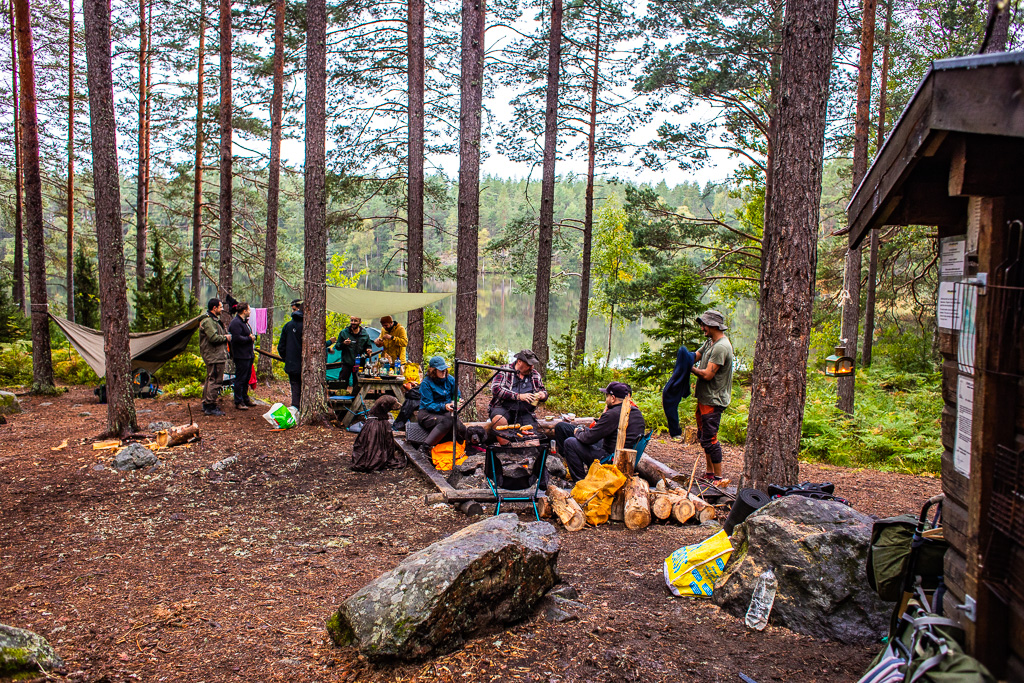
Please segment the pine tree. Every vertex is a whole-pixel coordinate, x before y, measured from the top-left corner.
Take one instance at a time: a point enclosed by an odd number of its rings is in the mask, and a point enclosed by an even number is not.
[[[161,330],[187,320],[195,314],[197,307],[195,300],[190,293],[186,293],[185,278],[178,265],[168,270],[162,258],[162,252],[159,239],[154,239],[152,255],[148,261],[150,271],[149,275],[135,294],[136,317],[132,327],[137,332]]]
[[[74,258],[74,281],[76,285],[74,296],[74,322],[97,330],[100,325],[100,306],[98,282],[92,261],[87,257],[83,248],[79,246]]]

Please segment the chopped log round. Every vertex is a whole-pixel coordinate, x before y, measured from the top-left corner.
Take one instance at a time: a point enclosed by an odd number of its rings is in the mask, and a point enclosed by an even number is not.
[[[156,439],[158,447],[163,448],[176,446],[198,438],[200,433],[198,424],[193,423],[169,428],[156,433]]]
[[[629,478],[625,487],[626,491],[625,496],[624,519],[627,528],[633,530],[645,528],[651,523],[651,511],[648,498],[649,486],[645,480],[638,476],[634,476]]]
[[[704,523],[716,519],[717,515],[717,512],[715,507],[711,505],[707,505],[699,512],[698,517],[701,523]]]
[[[692,518],[695,512],[695,508],[693,502],[686,498],[680,497],[672,507],[672,519],[678,523],[682,524]]]
[[[547,496],[551,504],[552,509],[567,531],[575,531],[581,529],[585,526],[586,521],[583,511],[578,502],[571,497],[570,493],[550,483],[547,488]]]
[[[653,495],[654,501],[651,507],[654,517],[664,520],[669,518],[672,514],[675,503],[684,499],[680,496],[670,494],[668,495]]]

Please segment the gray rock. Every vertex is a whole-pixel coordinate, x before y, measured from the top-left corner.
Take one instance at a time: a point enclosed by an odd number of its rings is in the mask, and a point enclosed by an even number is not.
[[[803,634],[850,643],[877,640],[886,633],[891,606],[884,602],[868,587],[864,573],[865,561],[870,538],[872,519],[841,503],[790,496],[776,500],[761,508],[735,529],[731,539],[736,549],[724,574],[715,585],[711,600],[738,618],[746,613],[756,581],[763,571],[771,568],[777,577],[778,588],[770,620],[775,624]]]
[[[409,556],[394,569],[382,575],[347,599],[327,621],[327,630],[337,645],[357,645],[363,655],[375,660],[399,659],[413,660],[450,651],[460,646],[468,636],[488,628],[518,621],[530,615],[534,606],[550,587],[558,583],[557,564],[559,542],[555,528],[546,522],[520,522],[515,514],[506,513],[468,526],[449,537]]]
[[[122,471],[126,471],[134,469],[138,469],[155,465],[159,462],[155,454],[145,447],[138,443],[132,443],[120,450],[115,456],[112,464],[113,468]]]
[[[557,623],[562,623],[579,619],[578,610],[587,609],[585,605],[578,601],[579,596],[576,590],[569,584],[559,584],[547,592],[538,607],[546,620]]]
[[[91,468],[95,471],[101,471],[107,468],[101,463],[97,463]]]
[[[155,422],[150,422],[147,428],[149,432],[155,432],[164,430],[169,429],[175,426],[172,422],[166,421],[153,421]]]
[[[238,456],[230,456],[211,465],[211,469],[217,471],[222,471],[238,461]]]
[[[0,624],[0,677],[19,678],[27,674],[40,674],[40,668],[47,671],[64,668],[64,662],[56,653],[45,638],[31,631]]]
[[[562,583],[549,590],[547,594],[549,596],[563,598],[569,600],[578,600],[580,596],[575,588],[570,584],[566,583]]]
[[[165,404],[168,406],[176,406],[180,404],[177,402],[172,401]]]
[[[81,417],[91,417],[92,413],[88,411],[83,411],[77,414]]]
[[[38,405],[41,407],[44,407],[51,406],[54,404],[51,402],[42,402]]]
[[[146,414],[154,412],[152,409],[141,409],[136,411],[137,414]]]
[[[548,473],[552,476],[564,479],[567,473],[567,469],[565,464],[561,457],[553,454],[549,454],[545,466]]]

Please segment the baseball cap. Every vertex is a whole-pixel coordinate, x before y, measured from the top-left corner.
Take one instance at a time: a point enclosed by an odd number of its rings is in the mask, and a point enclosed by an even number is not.
[[[631,388],[627,384],[620,382],[611,382],[604,388],[599,389],[602,393],[609,394],[621,399],[625,398],[631,394]]]
[[[429,367],[439,370],[447,370],[448,366],[446,362],[443,357],[439,356],[435,356],[430,359],[429,363]]]

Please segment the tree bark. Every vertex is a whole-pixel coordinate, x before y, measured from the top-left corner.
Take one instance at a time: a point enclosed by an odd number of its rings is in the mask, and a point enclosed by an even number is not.
[[[21,150],[24,169],[25,215],[27,230],[31,308],[31,333],[33,348],[33,391],[48,393],[55,389],[51,357],[48,311],[42,193],[33,46],[29,0],[16,0],[15,5],[21,97],[20,108],[21,138]]]
[[[408,16],[407,39],[408,65],[408,141],[407,258],[408,292],[422,292],[424,271],[423,255],[424,227],[424,118],[425,62],[424,22],[425,0],[408,0],[407,8]],[[424,345],[424,309],[416,309],[409,312],[407,330],[408,338],[407,357],[410,362],[422,362]]]
[[[479,192],[482,102],[484,71],[485,0],[463,0],[462,11],[460,144],[460,158],[458,204],[458,241],[455,340],[455,354],[458,359],[476,362],[479,213]],[[468,371],[460,375],[460,390],[464,396],[469,396],[475,389],[475,372]],[[463,414],[465,419],[475,419],[475,406],[469,404]]]
[[[74,305],[74,269],[73,265],[74,237],[74,113],[75,103],[74,80],[75,73],[74,66],[74,35],[75,23],[74,0],[69,0],[68,74],[69,83],[68,96],[68,165],[66,219],[66,279],[67,319],[74,322],[75,318]]]
[[[261,337],[260,348],[266,352],[272,350],[273,340],[278,227],[282,129],[283,87],[285,0],[275,0],[275,22],[273,70],[273,91],[271,107],[271,139],[267,205],[267,225],[262,298],[262,306],[268,309],[268,331]],[[259,358],[258,375],[263,378],[272,377],[272,359],[264,352]]]
[[[138,55],[139,75],[138,126],[138,164],[136,194],[136,285],[138,290],[142,290],[145,281],[146,253],[147,249],[146,186],[146,176],[148,168],[147,131],[146,127],[147,77],[146,65],[148,58],[147,41],[146,0],[139,0],[140,20],[139,28],[140,42]]]
[[[576,356],[581,356],[585,351],[589,313],[589,305],[591,270],[591,257],[593,237],[593,215],[596,154],[596,131],[597,101],[599,78],[602,8],[600,0],[598,0],[595,31],[594,62],[591,87],[590,118],[588,137],[588,151],[587,184],[585,194],[585,211],[583,231],[583,243],[581,265],[581,280],[580,303],[575,348]]]
[[[989,0],[988,19],[987,24],[986,37],[980,53],[1005,52],[1007,47],[1010,19],[1010,3],[999,0]]]
[[[201,212],[202,204],[203,164],[203,147],[204,143],[203,122],[204,92],[206,7],[205,0],[200,0],[199,46],[197,64],[197,101],[193,201],[192,224],[192,253],[191,286],[193,295],[199,302],[201,287],[201,256],[202,222]]]
[[[220,0],[220,107],[219,116],[220,138],[219,239],[219,260],[218,293],[222,298],[231,293],[233,284],[232,241],[232,186],[233,182],[232,161],[232,86],[231,77],[232,39],[231,0]],[[225,306],[225,317],[230,316]]]
[[[326,261],[327,238],[325,181],[326,100],[326,0],[310,0],[307,4],[307,36],[304,217],[305,229],[305,277],[301,417],[302,424],[322,423],[328,415],[326,384]]]
[[[539,219],[538,250],[532,347],[541,363],[541,373],[547,369],[549,358],[549,313],[553,234],[553,220],[557,147],[557,132],[563,5],[562,0],[552,0],[549,33],[549,45],[546,93],[545,124],[540,215]]]
[[[109,435],[120,437],[137,430],[135,408],[130,379],[129,322],[120,207],[120,198],[111,56],[110,9],[107,0],[83,0],[87,59],[87,75],[89,98],[95,199],[99,282],[101,295],[101,314],[105,345],[107,397],[107,427]]]
[[[793,484],[797,482],[799,444],[806,391],[806,366],[810,337],[816,261],[816,239],[819,217],[825,116],[836,21],[836,0],[790,0],[786,7],[783,33],[777,133],[772,165],[773,194],[764,232],[763,257],[763,280],[753,374],[742,487],[752,486],[763,490],[768,483]]]
[[[19,95],[18,65],[14,0],[10,0],[9,8],[11,36],[12,89],[14,116],[13,126],[15,151],[15,250],[13,269],[13,294],[14,302],[23,313],[25,312],[25,294],[23,216],[23,164],[21,152],[21,133]]]
[[[871,366],[875,316],[876,288],[879,242],[879,229],[874,227],[871,231],[870,237],[869,260],[867,282],[864,341],[862,353],[862,365],[866,368]],[[886,16],[883,43],[883,51],[880,80],[879,114],[876,149],[880,151],[885,141],[886,109],[887,103],[887,84],[889,60],[889,49],[893,4],[893,0],[887,0]]]
[[[867,170],[870,129],[870,103],[872,82],[876,7],[876,0],[863,0],[862,29],[859,64],[852,171],[852,191],[856,192]],[[847,355],[856,359],[859,333],[862,257],[861,248],[847,250],[845,262],[845,283],[842,311],[841,343],[845,346]],[[838,398],[837,407],[849,415],[854,414],[855,388],[855,376],[837,378]]]

